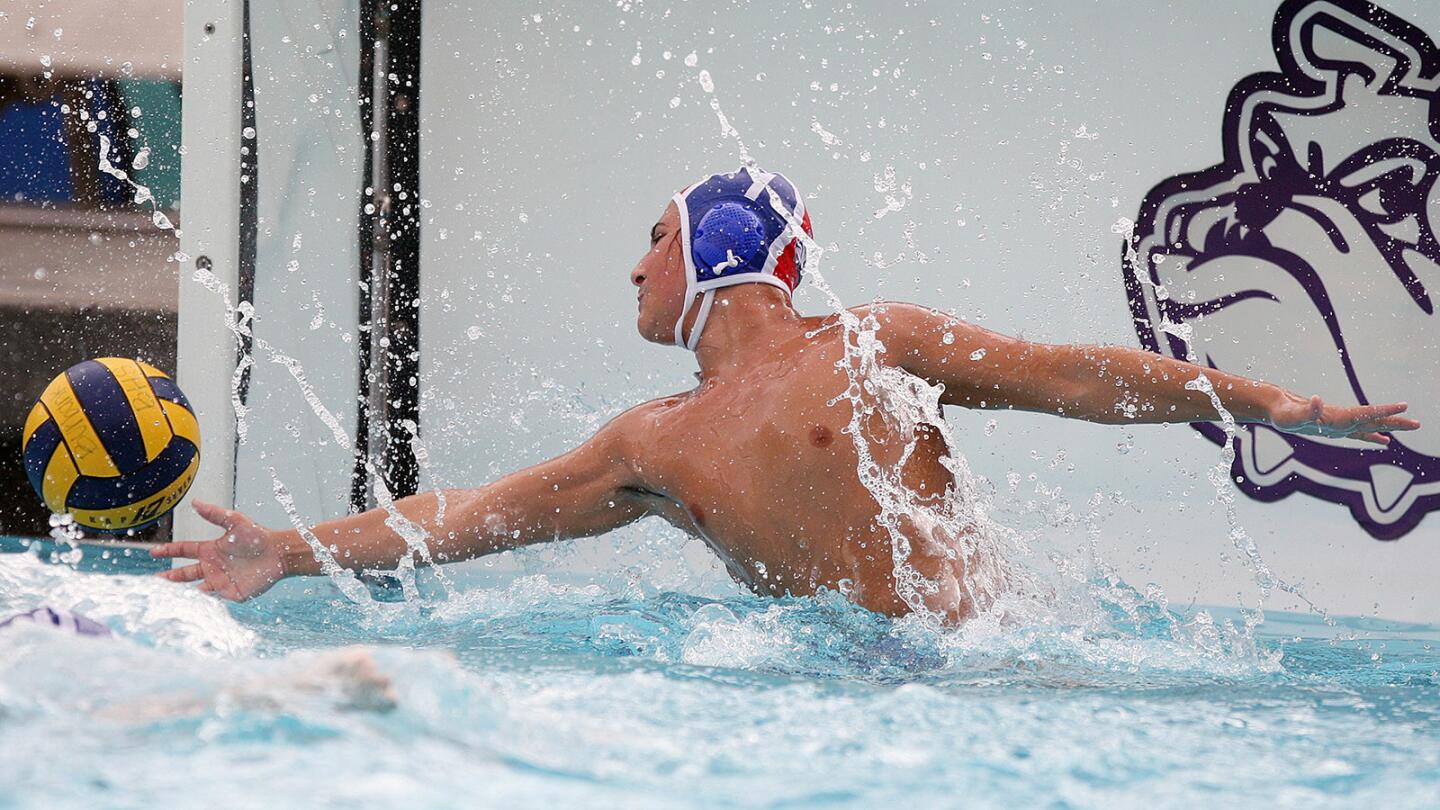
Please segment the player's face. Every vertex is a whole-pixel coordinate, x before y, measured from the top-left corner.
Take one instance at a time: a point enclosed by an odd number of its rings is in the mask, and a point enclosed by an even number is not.
[[[637,289],[638,310],[637,327],[642,337],[649,341],[662,344],[674,344],[674,325],[683,308],[686,284],[678,208],[672,201],[649,233],[650,248],[631,272],[630,279]]]

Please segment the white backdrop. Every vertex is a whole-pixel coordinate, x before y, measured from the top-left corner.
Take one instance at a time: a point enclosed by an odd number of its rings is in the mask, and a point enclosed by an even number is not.
[[[1220,124],[1228,92],[1246,74],[1276,69],[1270,29],[1275,4],[1250,0],[1190,0],[1158,5],[1112,1],[1031,4],[1015,2],[660,5],[626,1],[557,8],[512,2],[426,4],[422,71],[423,365],[422,424],[431,458],[428,482],[471,485],[564,450],[625,405],[690,386],[693,360],[686,352],[647,345],[634,333],[634,299],[626,277],[671,192],[706,173],[737,166],[744,147],[767,169],[786,172],[807,194],[819,242],[833,245],[825,275],[846,301],[897,298],[935,305],[997,330],[1046,341],[1137,343],[1123,285],[1116,221],[1136,218],[1142,196],[1159,181],[1221,160]],[[1096,490],[1108,494],[1099,539],[1105,555],[1136,586],[1158,581],[1175,602],[1253,603],[1258,590],[1227,537],[1229,528],[1205,475],[1219,451],[1187,427],[1102,427],[1039,416],[955,411],[965,455],[1015,506],[1011,519],[1024,522],[1037,484],[1059,488],[1079,510]],[[1396,543],[1375,541],[1357,527],[1344,508],[1299,494],[1270,505],[1239,496],[1239,518],[1275,571],[1331,611],[1405,618],[1439,619],[1440,518],[1433,517]],[[1421,0],[1388,0],[1386,7],[1428,31],[1440,32],[1440,6]],[[607,540],[593,540],[590,563],[609,567]],[[1435,379],[1418,379],[1411,399],[1439,394]],[[823,307],[815,291],[801,291],[802,310]],[[1438,341],[1431,335],[1407,339],[1431,351]]]
[[[352,0],[298,4],[251,4],[251,31],[256,110],[255,141],[260,143],[254,333],[275,350],[255,347],[248,405],[251,409],[246,438],[237,451],[236,506],[272,525],[288,525],[288,518],[274,496],[271,469],[295,496],[307,521],[317,521],[344,515],[349,505],[353,457],[327,424],[316,416],[290,364],[276,361],[285,357],[293,359],[306,384],[352,442],[356,428],[358,360],[358,246],[356,237],[363,178],[362,136],[356,96],[359,67],[358,5]]]
[[[1135,219],[1146,192],[1165,179],[1220,163],[1226,97],[1244,76],[1277,69],[1270,28],[1276,4],[1251,0],[1049,3],[988,2],[670,5],[618,2],[556,5],[427,3],[422,54],[422,421],[426,485],[470,486],[568,449],[625,406],[692,385],[693,357],[640,340],[627,273],[646,246],[647,231],[675,189],[750,154],[806,191],[830,282],[846,301],[894,298],[932,304],[997,330],[1045,341],[1138,344],[1124,287],[1117,224]],[[358,40],[353,3],[339,0],[301,9],[252,7],[261,218],[256,287],[256,334],[304,366],[306,382],[347,434],[355,429],[356,230],[361,136],[355,97]],[[1160,583],[1175,603],[1254,604],[1258,587],[1228,538],[1231,529],[1206,477],[1219,451],[1187,426],[1102,427],[1041,416],[953,411],[966,457],[996,485],[1006,519],[1029,526],[1064,517],[1055,491],[1078,513],[1100,492],[1098,545],[1131,584]],[[1440,619],[1440,518],[1432,517],[1394,543],[1372,540],[1342,507],[1300,493],[1267,505],[1237,494],[1237,516],[1275,572],[1333,611],[1430,620]],[[185,252],[210,257],[221,280],[233,284],[237,152],[238,22],[227,5],[195,2],[186,17]],[[310,522],[345,512],[352,457],[315,414],[289,369],[257,350],[247,437],[238,454],[237,503],[272,525],[285,523],[266,468],[274,466]],[[705,549],[654,525],[498,563],[496,571],[558,568],[579,576],[597,575],[692,588],[728,587]],[[230,343],[212,294],[189,281],[182,288],[180,376],[201,416],[208,448],[196,496],[227,498]],[[1404,371],[1393,393],[1430,409],[1440,386],[1424,369],[1440,347],[1434,327],[1383,334],[1389,309],[1368,314]],[[1265,367],[1323,381],[1331,344],[1292,329],[1280,335]],[[1440,6],[1425,0],[1386,0],[1386,8],[1427,32],[1440,32]],[[1390,136],[1401,121],[1378,107],[1358,116],[1343,134],[1364,141]],[[1208,351],[1234,342],[1245,324],[1217,317],[1207,322]],[[1085,542],[1077,527],[1048,529],[1060,551]],[[802,287],[797,304],[818,312],[822,298]],[[177,532],[209,535],[193,518],[182,516]]]

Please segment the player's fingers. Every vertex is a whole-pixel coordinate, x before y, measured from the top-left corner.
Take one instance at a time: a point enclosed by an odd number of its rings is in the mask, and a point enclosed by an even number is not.
[[[214,589],[207,580],[201,583],[198,587],[199,590],[206,593],[213,593]]]
[[[1390,403],[1379,405],[1370,406],[1373,415],[1378,417],[1391,416],[1408,411],[1408,403]]]
[[[1332,409],[1333,420],[1338,424],[1349,422],[1357,429],[1376,423],[1383,419],[1394,416],[1398,411],[1391,405],[1371,406],[1367,405],[1346,408]]]
[[[150,553],[152,557],[163,558],[181,557],[186,558],[197,558],[199,550],[200,543],[195,541],[183,541],[161,544],[151,549]]]
[[[1374,432],[1357,432],[1349,435],[1347,438],[1355,439],[1381,445],[1388,445],[1391,441],[1390,437]]]
[[[1416,430],[1420,428],[1420,421],[1410,418],[1390,416],[1377,420],[1378,428],[1384,430]]]
[[[158,576],[174,582],[191,582],[204,578],[204,573],[199,564],[193,564],[160,572]]]
[[[232,510],[228,510],[211,503],[196,500],[193,504],[194,509],[202,518],[211,523],[227,530],[232,528],[239,514]]]

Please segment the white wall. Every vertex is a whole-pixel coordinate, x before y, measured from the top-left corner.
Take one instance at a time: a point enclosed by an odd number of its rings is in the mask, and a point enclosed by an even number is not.
[[[808,195],[818,240],[834,245],[826,275],[844,299],[900,298],[949,308],[988,327],[1046,341],[1137,343],[1122,283],[1117,219],[1135,219],[1142,196],[1161,179],[1220,161],[1220,118],[1228,92],[1246,74],[1276,68],[1268,31],[1275,4],[1250,0],[1191,0],[1160,5],[1106,0],[1085,3],[711,4],[576,3],[564,10],[521,3],[428,3],[424,17],[422,191],[429,205],[423,242],[423,427],[433,460],[431,482],[468,485],[564,450],[625,405],[689,386],[694,361],[686,352],[647,345],[635,334],[627,273],[646,246],[647,231],[675,189],[708,172],[738,166],[740,143],[722,133],[715,102],[763,167],[786,172]],[[1119,493],[1127,504],[1109,507],[1100,543],[1132,584],[1159,581],[1175,602],[1253,603],[1258,588],[1240,563],[1204,472],[1218,460],[1218,449],[1184,426],[1119,429],[1037,416],[956,412],[966,456],[1017,503],[1012,519],[1026,523],[1032,472],[1080,507],[1095,490]],[[1440,619],[1440,598],[1430,579],[1440,562],[1439,517],[1394,543],[1370,540],[1340,507],[1297,494],[1270,505],[1239,497],[1239,517],[1273,569],[1329,610],[1404,618]],[[1425,29],[1440,32],[1440,6],[1420,0],[1388,0],[1387,7]],[[1416,379],[1412,400],[1437,394],[1434,379]],[[802,308],[817,312],[823,303],[812,290],[797,297]],[[1010,496],[1003,482],[1011,470],[1023,476],[1019,493]],[[713,95],[697,81],[701,69],[713,77]]]

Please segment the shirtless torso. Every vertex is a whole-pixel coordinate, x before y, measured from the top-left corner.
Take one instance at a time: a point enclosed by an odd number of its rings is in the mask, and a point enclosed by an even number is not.
[[[849,379],[836,367],[843,354],[839,330],[807,318],[792,345],[779,345],[776,357],[729,378],[705,383],[692,392],[647,403],[625,417],[635,424],[636,495],[649,512],[706,541],[736,578],[760,595],[811,595],[819,588],[843,588],[857,604],[891,615],[907,610],[894,587],[890,537],[876,522],[877,504],[857,475],[857,451],[848,430],[852,409],[844,395]],[[947,450],[936,432],[921,432],[902,472],[907,487],[921,496],[943,496],[952,474],[939,462]],[[894,431],[877,418],[867,425],[867,437],[880,464],[894,465],[900,448],[912,437],[890,435]],[[964,571],[939,550],[921,545],[910,562],[930,574],[960,578]],[[930,609],[959,617],[953,588]]]
[[[845,333],[830,319],[800,317],[784,292],[771,285],[745,284],[721,290],[695,349],[702,373],[695,390],[638,406],[620,415],[573,451],[474,489],[449,491],[443,523],[436,523],[437,495],[428,492],[397,501],[395,510],[428,533],[434,563],[445,563],[552,540],[594,535],[655,515],[705,540],[737,580],[761,595],[809,595],[822,587],[842,591],[862,607],[893,616],[912,608],[896,591],[890,535],[876,523],[880,507],[859,478],[845,374],[839,367]],[[875,316],[885,348],[880,360],[943,388],[942,403],[962,407],[1029,410],[1106,423],[1193,422],[1217,418],[1208,396],[1184,385],[1204,372],[1237,420],[1264,422],[1279,429],[1385,443],[1387,431],[1416,429],[1419,423],[1399,416],[1404,404],[1335,407],[1269,385],[1130,348],[1039,344],[1000,335],[924,307],[891,302],[852,310]],[[216,541],[169,543],[152,553],[196,560],[162,575],[236,601],[257,595],[284,576],[321,573],[321,566],[297,531],[262,528],[240,512],[196,502],[199,513],[225,531]],[[651,248],[630,275],[638,291],[640,334],[655,343],[674,343],[673,326],[682,315],[686,291],[678,244],[679,217],[673,202],[651,232]],[[413,552],[391,527],[396,518],[380,509],[316,525],[313,532],[343,566],[357,570],[392,567]],[[933,583],[924,607],[954,623],[976,609],[965,598],[966,563],[949,537],[912,536],[908,564]],[[903,483],[920,498],[943,497],[953,479],[941,460],[948,452],[938,432],[921,430],[902,471]],[[895,465],[903,442],[878,418],[864,431],[880,465]]]

